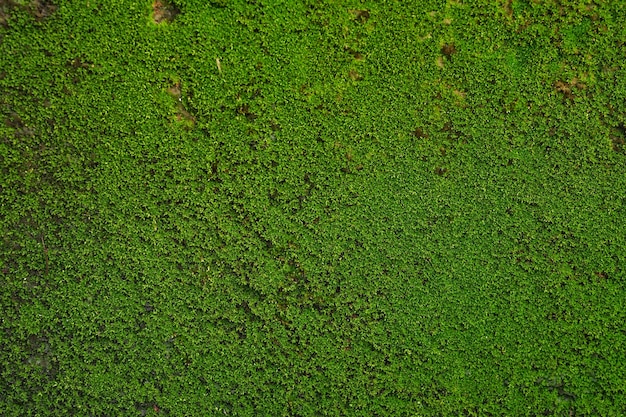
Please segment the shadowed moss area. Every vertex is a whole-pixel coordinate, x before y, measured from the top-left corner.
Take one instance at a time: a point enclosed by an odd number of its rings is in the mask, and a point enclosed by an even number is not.
[[[626,66],[626,2],[578,0],[361,1],[127,0],[0,0],[0,364],[0,416],[199,416],[203,415],[324,416],[615,416],[626,414]]]

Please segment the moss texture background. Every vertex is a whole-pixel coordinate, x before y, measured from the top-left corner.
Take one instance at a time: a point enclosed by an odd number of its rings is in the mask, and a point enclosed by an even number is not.
[[[178,0],[174,1],[94,0],[1,0],[0,5],[0,307],[0,416],[198,416],[202,415],[367,416],[626,416],[626,38],[624,1],[549,0],[376,1]]]

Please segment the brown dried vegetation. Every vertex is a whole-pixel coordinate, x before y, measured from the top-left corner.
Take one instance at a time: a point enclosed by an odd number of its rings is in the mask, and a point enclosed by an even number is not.
[[[165,0],[156,0],[152,3],[153,15],[153,19],[156,24],[167,23],[171,23],[176,17],[180,12],[180,11],[177,7]]]

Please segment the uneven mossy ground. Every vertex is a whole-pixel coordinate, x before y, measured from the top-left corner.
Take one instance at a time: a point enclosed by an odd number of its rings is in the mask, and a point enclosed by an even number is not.
[[[624,1],[404,1],[400,2],[312,1],[52,1],[0,0],[0,214],[1,251],[0,414],[4,416],[394,415],[495,415],[614,416],[626,414],[626,230],[626,38]]]

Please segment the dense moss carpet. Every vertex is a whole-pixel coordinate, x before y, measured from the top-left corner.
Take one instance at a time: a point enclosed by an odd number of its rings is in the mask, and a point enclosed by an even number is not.
[[[626,25],[626,1],[556,0],[357,1],[189,0],[0,0],[0,416],[626,416]]]

